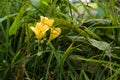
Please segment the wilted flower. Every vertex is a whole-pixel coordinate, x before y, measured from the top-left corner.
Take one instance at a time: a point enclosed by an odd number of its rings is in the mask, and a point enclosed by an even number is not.
[[[50,41],[54,39],[60,35],[61,31],[61,29],[59,28],[51,28],[51,30],[49,40]]]

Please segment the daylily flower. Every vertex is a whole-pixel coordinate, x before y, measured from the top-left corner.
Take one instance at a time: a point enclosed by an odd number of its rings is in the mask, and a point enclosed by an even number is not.
[[[51,30],[49,40],[50,41],[54,39],[60,35],[61,33],[61,29],[59,28],[51,28]]]
[[[47,30],[48,32],[49,28],[47,25],[46,25],[40,22],[41,23],[37,23],[35,27],[30,27],[33,32],[34,32],[36,36],[39,40],[43,38]]]
[[[49,25],[47,26],[51,28],[54,22],[54,20],[53,19],[49,19],[46,17],[41,16],[41,22],[45,25]]]
[[[35,34],[38,39],[42,39],[47,31],[51,28],[54,22],[54,20],[53,19],[49,19],[46,17],[41,16],[41,21],[38,23],[37,23],[35,27],[30,27],[31,29]]]
[[[61,31],[61,29],[59,28],[52,28],[51,29],[52,26],[54,22],[54,20],[53,19],[49,19],[46,17],[41,16],[41,21],[38,23],[37,23],[35,27],[30,27],[31,29],[35,34],[38,39],[41,40],[44,36],[46,32],[51,28],[50,38],[49,36],[49,39],[50,41],[54,39],[60,35]]]

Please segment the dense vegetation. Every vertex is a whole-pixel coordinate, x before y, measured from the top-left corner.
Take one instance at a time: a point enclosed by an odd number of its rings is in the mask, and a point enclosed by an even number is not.
[[[96,0],[92,3],[82,3],[80,0],[76,3],[70,3],[69,0],[4,0],[0,2],[0,80],[120,80],[120,51],[119,53],[120,47],[120,2],[116,0]]]

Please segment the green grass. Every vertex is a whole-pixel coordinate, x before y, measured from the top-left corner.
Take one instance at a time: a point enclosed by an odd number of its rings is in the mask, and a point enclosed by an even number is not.
[[[76,4],[72,4],[67,0],[10,0],[5,0],[0,2],[0,80],[10,80],[8,79],[15,80],[119,80],[120,74],[120,63],[119,65],[120,58],[119,54],[120,48],[120,15],[118,14],[120,7],[116,6],[114,0],[102,1],[97,0],[93,3],[86,5],[83,3],[79,2]],[[35,35],[30,28],[31,27],[36,25],[36,23],[40,21],[40,16],[44,16],[54,20],[54,24],[53,27],[57,27],[61,28],[62,32],[57,38],[49,42],[48,39],[49,39],[50,31],[47,31],[46,35],[40,40],[37,40]],[[95,10],[95,14],[91,13]]]

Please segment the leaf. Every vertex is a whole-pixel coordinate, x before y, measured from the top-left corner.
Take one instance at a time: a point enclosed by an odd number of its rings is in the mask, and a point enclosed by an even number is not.
[[[88,28],[84,26],[83,27],[85,32],[86,32],[90,35],[99,40],[102,40],[97,34],[93,32]]]
[[[50,3],[50,0],[30,0],[32,1],[32,5],[33,5],[38,8],[48,6],[48,3]]]
[[[83,69],[82,72],[84,76],[85,80],[90,80],[88,76],[84,71]]]
[[[91,38],[88,39],[92,46],[93,46],[99,49],[100,50],[101,50],[105,51],[110,49],[110,44],[106,42],[102,41],[98,41],[94,39],[89,39]]]
[[[7,16],[0,18],[0,22],[2,22],[7,19]],[[17,13],[13,14],[10,14],[9,17],[10,18],[15,16],[16,14]]]
[[[81,41],[81,40],[85,41],[85,37],[81,36],[69,36],[67,37],[73,41]]]
[[[46,1],[42,1],[42,4],[46,5],[47,7],[48,5],[48,3]]]
[[[33,5],[38,8],[40,4],[40,0],[31,0],[32,4]]]
[[[26,11],[26,10],[29,6],[28,2],[27,4],[26,4],[21,8],[14,21],[9,30],[9,35],[15,35],[20,27],[21,25],[22,20],[21,22],[21,20],[23,16],[23,15]]]

